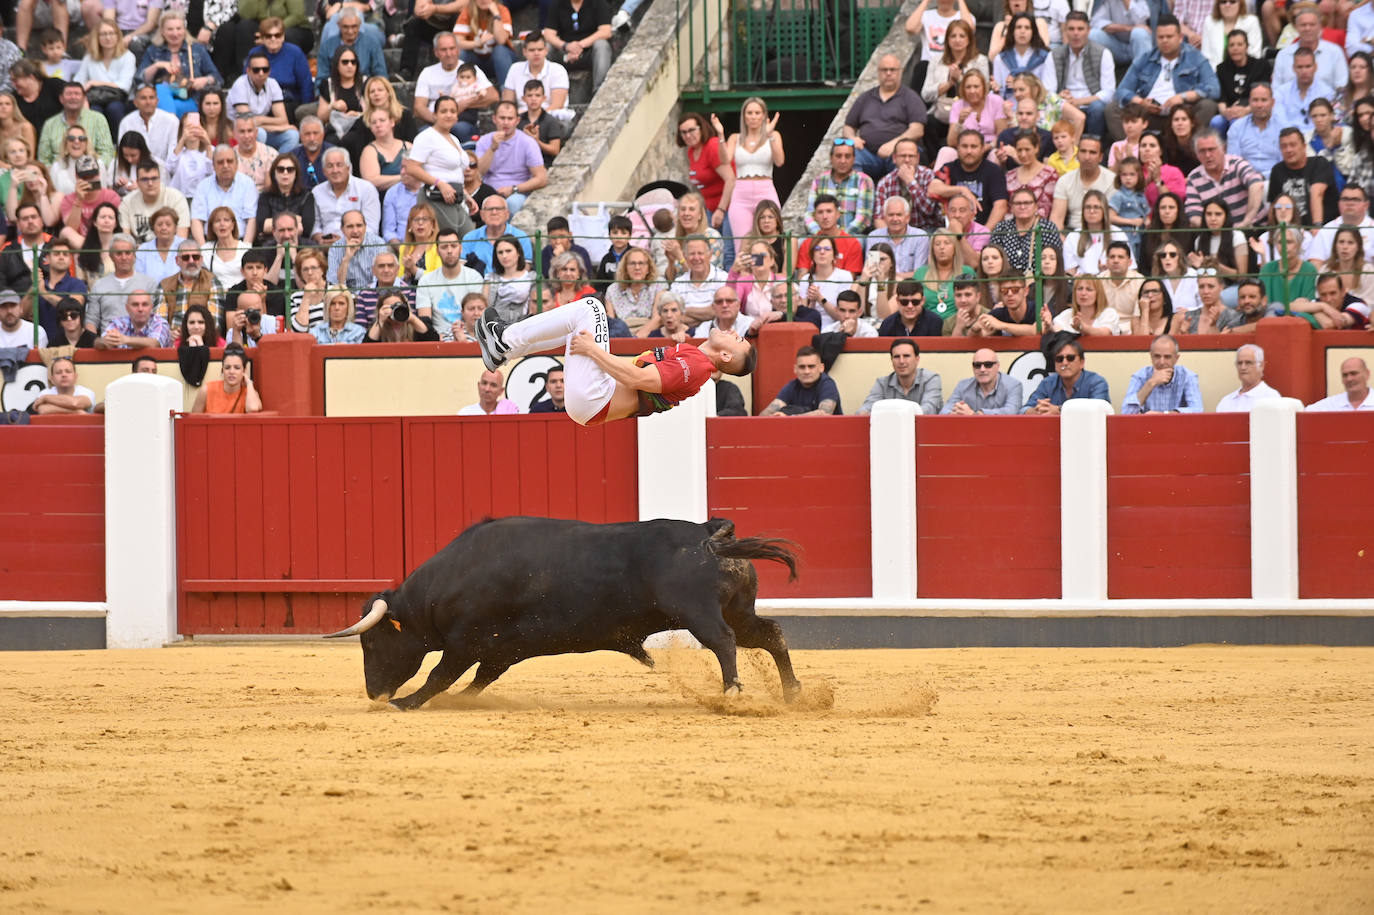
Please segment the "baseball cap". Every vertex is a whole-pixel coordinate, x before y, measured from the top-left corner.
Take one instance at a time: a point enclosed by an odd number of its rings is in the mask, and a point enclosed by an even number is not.
[[[22,298],[18,292],[8,289],[0,289],[0,304],[16,303],[22,301]]]

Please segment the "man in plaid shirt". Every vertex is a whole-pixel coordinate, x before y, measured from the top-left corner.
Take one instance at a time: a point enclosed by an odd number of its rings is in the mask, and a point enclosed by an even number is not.
[[[893,154],[895,168],[878,182],[875,197],[875,213],[884,214],[887,200],[899,196],[910,205],[909,227],[930,230],[941,227],[942,222],[940,206],[928,193],[929,184],[934,177],[934,171],[920,164],[919,145],[915,140],[905,139],[898,142]]]
[[[855,145],[852,139],[838,138],[833,141],[831,156],[831,169],[813,179],[808,196],[805,224],[808,233],[815,234],[820,228],[813,214],[817,197],[824,195],[834,196],[839,203],[841,215],[840,224],[846,232],[855,235],[866,233],[871,228],[874,209],[874,185],[872,179],[855,169]]]

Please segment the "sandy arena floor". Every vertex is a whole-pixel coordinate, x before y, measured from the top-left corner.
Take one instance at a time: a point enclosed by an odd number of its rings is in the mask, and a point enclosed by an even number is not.
[[[769,660],[742,661],[746,697],[722,711],[715,659],[703,652],[660,652],[657,672],[613,653],[537,660],[515,667],[474,706],[443,695],[421,712],[402,714],[375,707],[364,698],[357,642],[185,647],[143,652],[5,653],[0,672],[0,912],[701,912],[1371,912],[1374,900],[1374,650],[1303,648],[798,652],[793,656],[807,693],[801,708],[783,708]]]

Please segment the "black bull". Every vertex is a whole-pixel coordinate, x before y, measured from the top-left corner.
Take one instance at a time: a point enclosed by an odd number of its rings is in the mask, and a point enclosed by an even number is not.
[[[733,521],[715,518],[704,524],[667,520],[602,525],[531,517],[512,517],[475,524],[414,571],[397,587],[367,600],[362,621],[327,638],[361,634],[367,694],[384,702],[418,671],[428,651],[443,651],[442,657],[419,690],[390,704],[401,709],[414,709],[451,686],[473,664],[480,665],[464,694],[477,694],[515,664],[531,657],[601,650],[623,651],[650,667],[654,664],[642,646],[646,636],[669,629],[686,629],[718,657],[726,694],[738,691],[736,647],[767,649],[776,663],[786,698],[793,699],[800,689],[779,624],[754,614],[758,578],[750,559],[766,559],[786,565],[794,581],[797,563],[787,541],[735,537]]]

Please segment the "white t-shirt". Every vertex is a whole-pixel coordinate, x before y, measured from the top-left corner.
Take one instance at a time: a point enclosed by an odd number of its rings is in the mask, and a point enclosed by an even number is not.
[[[731,329],[742,338],[747,334],[753,323],[754,318],[741,312],[735,320]],[[701,323],[694,329],[692,337],[704,339],[708,338],[712,327],[717,326],[716,319]]]
[[[443,137],[437,129],[430,127],[420,132],[415,139],[408,157],[416,161],[437,180],[446,181],[458,188],[462,186],[464,173],[467,163],[467,154],[458,147],[456,139]]]
[[[1349,395],[1344,391],[1313,403],[1306,408],[1308,412],[1335,412],[1374,411],[1374,389],[1366,396],[1362,402],[1357,405],[1352,405],[1349,400]]]
[[[1033,9],[1035,18],[1044,20],[1048,26],[1050,45],[1062,43],[1062,24],[1070,10],[1067,0],[1034,0]]]
[[[537,79],[543,84],[545,93],[545,109],[549,110],[553,91],[557,89],[569,90],[569,78],[566,68],[561,64],[546,60],[542,72],[537,76],[531,73],[528,62],[522,60],[513,64],[510,68],[503,88],[513,92],[520,113],[526,113],[527,107],[523,101],[524,85],[532,79]]]
[[[437,101],[442,96],[459,97],[460,93],[456,90],[457,70],[445,71],[442,64],[436,63],[424,69],[417,80],[413,96],[427,99],[432,112]],[[481,92],[493,85],[481,69],[476,68],[476,89]]]
[[[1239,388],[1223,397],[1216,406],[1215,412],[1219,413],[1236,412],[1250,412],[1255,402],[1260,400],[1277,399],[1281,397],[1280,393],[1266,383],[1262,381],[1248,392],[1242,392]]]
[[[84,412],[88,413],[92,413],[96,399],[92,390],[86,387],[79,385],[75,385],[72,396],[84,396],[89,400],[89,404]],[[54,386],[50,386],[41,391],[38,396],[49,395],[56,395],[60,393]]]
[[[832,305],[836,303],[838,294],[849,289],[854,279],[852,273],[843,269],[836,268],[827,280],[814,280],[822,299]],[[821,313],[822,323],[822,332],[831,332],[839,329],[839,323],[818,302],[814,307]],[[807,273],[808,279],[799,281],[796,288],[797,301],[809,304],[806,299],[811,283]]]
[[[936,61],[942,57],[945,46],[945,36],[949,25],[960,17],[957,7],[949,16],[942,14],[932,5],[921,17],[922,30],[921,34],[922,52],[922,59],[926,61]]]
[[[7,331],[0,327],[0,348],[17,347],[33,347],[34,331],[32,322],[21,320],[17,329],[12,332]],[[49,343],[45,329],[40,326],[38,330],[40,348],[47,347]]]

